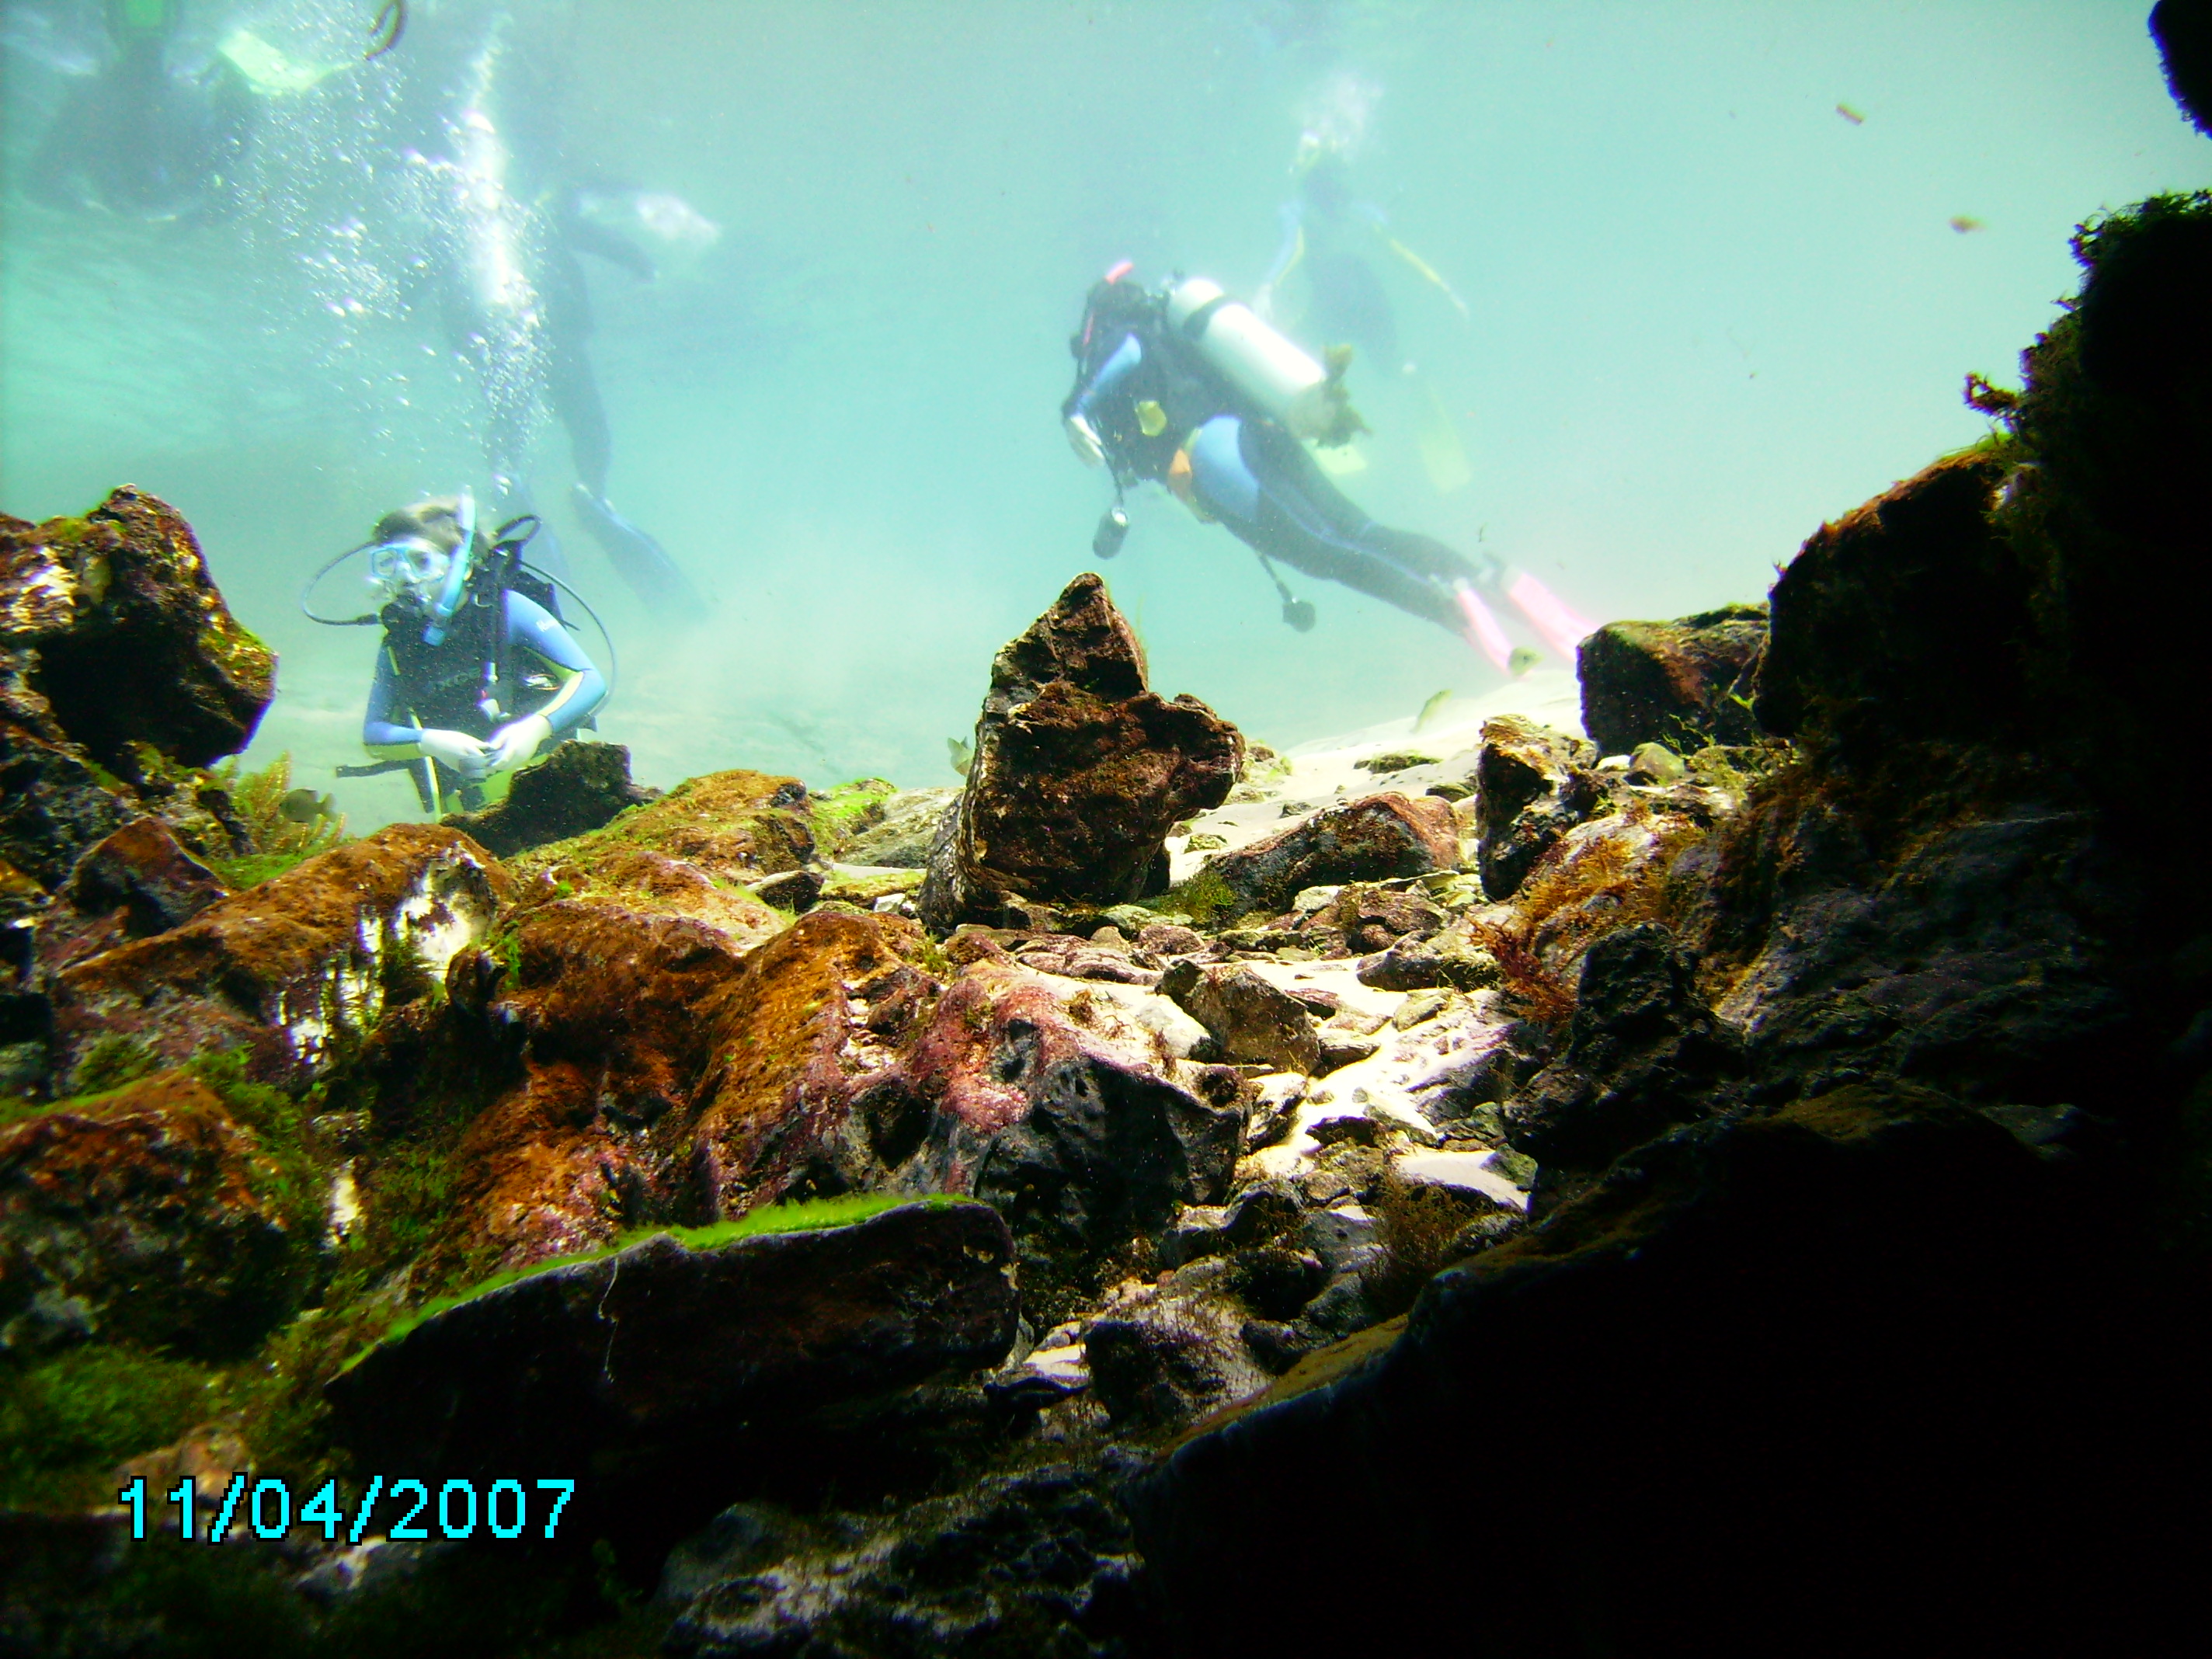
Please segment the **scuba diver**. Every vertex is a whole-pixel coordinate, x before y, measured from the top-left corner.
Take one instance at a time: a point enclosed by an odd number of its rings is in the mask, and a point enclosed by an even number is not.
[[[503,794],[511,772],[591,722],[607,695],[607,681],[571,636],[559,615],[555,586],[520,556],[537,526],[526,518],[508,522],[489,538],[477,529],[474,497],[465,490],[459,497],[427,501],[385,514],[369,543],[328,562],[310,580],[301,606],[312,620],[344,625],[381,623],[384,632],[364,716],[362,738],[376,763],[337,769],[342,777],[409,770],[425,811],[474,811]],[[362,552],[386,602],[374,616],[340,619],[318,616],[305,604],[318,581],[341,562]]]
[[[541,412],[549,410],[566,430],[578,479],[570,495],[577,513],[623,580],[663,621],[696,619],[710,608],[705,597],[655,538],[617,511],[607,496],[613,439],[588,346],[594,328],[583,255],[614,263],[644,281],[656,274],[650,257],[593,214],[598,192],[561,178],[558,113],[568,103],[554,72],[508,40],[531,40],[498,6],[473,50],[452,50],[426,26],[416,63],[453,64],[452,73],[426,69],[408,82],[404,156],[416,201],[416,228],[449,343],[474,365],[485,397],[484,447],[502,512],[532,513],[527,462]],[[561,567],[549,536],[545,563]]]
[[[175,221],[204,213],[222,202],[234,185],[252,139],[254,112],[250,86],[235,65],[188,25],[183,0],[108,0],[100,8],[11,5],[5,15],[5,44],[74,78],[25,172],[26,193],[49,206],[96,209],[149,222]]]
[[[1347,140],[1326,131],[1303,132],[1291,169],[1297,193],[1280,208],[1282,238],[1276,257],[1252,302],[1255,313],[1295,335],[1322,344],[1352,343],[1404,386],[1423,465],[1437,493],[1449,494],[1472,481],[1473,473],[1449,412],[1402,348],[1396,309],[1374,257],[1380,254],[1418,276],[1425,286],[1448,302],[1462,325],[1471,320],[1470,308],[1436,269],[1395,236],[1382,208],[1356,197],[1352,184]]]
[[[1218,520],[1255,550],[1281,598],[1285,622],[1302,632],[1315,625],[1313,605],[1291,595],[1272,562],[1355,589],[1461,635],[1504,672],[1523,672],[1537,657],[1513,646],[1484,594],[1510,599],[1552,648],[1568,657],[1591,629],[1527,572],[1510,574],[1499,561],[1471,562],[1435,538],[1378,525],[1330,483],[1304,442],[1341,446],[1364,428],[1342,386],[1349,348],[1333,351],[1326,368],[1208,279],[1176,277],[1158,294],[1124,279],[1133,267],[1125,260],[1091,289],[1081,327],[1070,341],[1079,377],[1060,412],[1071,442],[1081,459],[1109,468],[1117,492],[1092,541],[1101,558],[1117,553],[1128,525],[1121,496],[1137,481],[1161,482],[1203,520]]]

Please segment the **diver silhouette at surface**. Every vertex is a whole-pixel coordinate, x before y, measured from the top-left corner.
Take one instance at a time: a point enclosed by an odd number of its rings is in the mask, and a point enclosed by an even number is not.
[[[566,175],[557,118],[565,104],[558,67],[524,48],[535,35],[512,26],[508,9],[499,7],[465,40],[424,27],[408,36],[411,77],[404,95],[401,155],[416,204],[414,222],[448,342],[475,366],[484,399],[484,445],[501,514],[531,513],[529,452],[542,414],[550,411],[566,430],[577,477],[571,499],[581,520],[626,585],[664,620],[697,618],[708,602],[657,540],[618,512],[607,497],[613,437],[589,349],[594,325],[583,255],[605,259],[649,282],[656,268],[645,251],[594,217],[595,198],[632,198],[636,191],[594,190]]]
[[[70,77],[70,84],[24,171],[25,193],[47,206],[94,209],[131,218],[158,222],[198,217],[220,208],[234,187],[252,139],[254,104],[247,80],[213,44],[181,0],[114,0],[71,6],[22,2],[0,11],[10,50]]]
[[[1283,599],[1285,621],[1303,631],[1314,625],[1312,605],[1292,597],[1271,562],[1359,591],[1460,635],[1503,672],[1518,672],[1534,658],[1514,648],[1488,600],[1510,599],[1552,648],[1568,656],[1589,628],[1529,574],[1510,573],[1498,561],[1473,562],[1433,538],[1377,524],[1330,483],[1303,441],[1340,446],[1363,428],[1343,392],[1344,353],[1326,368],[1206,278],[1177,278],[1157,294],[1127,280],[1126,262],[1093,286],[1072,346],[1079,377],[1060,410],[1071,442],[1082,459],[1109,468],[1118,494],[1092,544],[1101,557],[1116,553],[1126,523],[1118,495],[1138,481],[1161,482],[1202,520],[1219,522],[1255,550]]]

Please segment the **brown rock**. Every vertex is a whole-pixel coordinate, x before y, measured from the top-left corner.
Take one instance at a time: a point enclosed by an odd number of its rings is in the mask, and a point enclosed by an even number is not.
[[[62,1103],[0,1127],[0,1350],[32,1349],[94,1334],[215,1358],[246,1347],[283,1315],[289,1296],[286,1270],[299,1240],[280,1203],[275,1168],[209,1085],[189,1072],[172,1071],[141,1079],[108,1095]]]
[[[1139,897],[1176,822],[1224,800],[1243,761],[1242,736],[1194,697],[1165,701],[1146,689],[1143,652],[1095,574],[1073,580],[1048,612],[995,658],[960,811],[943,826],[920,900],[924,921],[942,931],[967,920],[997,921],[1013,896],[1051,903],[1104,905]]]
[[[1447,920],[1445,912],[1420,893],[1353,884],[1346,887],[1316,918],[1321,923],[1340,930],[1346,949],[1362,954],[1384,950],[1395,940],[1403,938],[1424,939],[1437,932]]]
[[[612,889],[626,889],[642,869],[685,866],[715,883],[744,884],[811,863],[816,853],[805,784],[798,779],[736,769],[691,778],[614,823],[564,842],[540,846],[516,861],[521,871],[550,871],[561,878]],[[641,854],[653,856],[642,864],[632,861]]]
[[[622,744],[572,739],[515,774],[507,796],[482,811],[447,816],[442,823],[467,834],[500,858],[510,857],[537,847],[576,836],[604,826],[625,809],[659,799],[661,792],[636,785],[630,778],[629,750]]]
[[[511,882],[498,865],[467,838],[444,828],[402,823],[308,860],[289,872],[205,908],[179,927],[109,950],[65,969],[52,984],[58,1075],[66,1079],[100,1037],[129,1039],[170,1064],[210,1049],[245,1048],[257,1076],[300,1080],[322,1073],[338,1048],[369,1029],[386,1004],[417,994],[444,973],[454,952],[483,934]]]
[[[30,678],[70,738],[125,779],[139,773],[129,745],[145,742],[176,763],[200,767],[244,748],[273,695],[276,659],[270,649],[234,619],[214,585],[191,529],[167,503],[126,485],[82,519],[53,519],[37,526],[0,516],[0,646],[35,647],[38,663]]]
[[[1591,817],[1603,799],[1602,787],[1590,767],[1599,757],[1592,744],[1510,714],[1484,722],[1477,770],[1479,799],[1477,865],[1486,896],[1497,902],[1511,896],[1534,864],[1569,829]]]
[[[1712,744],[1747,744],[1762,735],[1747,704],[1758,662],[1766,640],[1766,605],[1739,603],[1672,622],[1615,622],[1583,639],[1577,652],[1583,728],[1602,755],[1627,755],[1646,743],[1662,743],[1680,755]]]
[[[1313,1015],[1305,1006],[1239,963],[1202,966],[1188,961],[1176,963],[1163,978],[1160,988],[1208,1030],[1220,1047],[1220,1056],[1233,1061],[1263,1062],[1284,1070],[1314,1075],[1319,1068],[1321,1041]]]
[[[1459,829],[1449,804],[1438,799],[1388,793],[1355,799],[1326,810],[1277,835],[1208,859],[1202,869],[1218,878],[1236,897],[1228,915],[1284,912],[1297,892],[1309,886],[1368,882],[1455,868],[1459,860]]]
[[[85,752],[64,733],[49,704],[30,682],[37,660],[34,652],[0,649],[0,917],[21,916],[43,908],[86,848],[137,815],[134,803],[110,788],[94,770]],[[5,547],[5,522],[0,520],[0,548]]]
[[[64,895],[82,915],[125,910],[129,933],[143,937],[178,927],[230,893],[214,872],[187,854],[165,823],[155,817],[138,818],[101,840],[77,861]]]

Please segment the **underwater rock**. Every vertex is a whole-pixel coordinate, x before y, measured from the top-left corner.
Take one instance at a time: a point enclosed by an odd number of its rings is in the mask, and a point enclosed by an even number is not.
[[[2159,46],[2170,93],[2202,132],[2212,137],[2212,6],[2201,0],[2160,0],[2150,13],[2149,27]]]
[[[1506,1103],[1504,1113],[1510,1145],[1537,1159],[1548,1182],[1558,1168],[1589,1173],[1678,1124],[1724,1111],[1731,1105],[1741,1065],[1738,1035],[1716,1020],[1694,987],[1694,963],[1665,926],[1649,921],[1628,925],[1596,940],[1582,958],[1577,1001],[1560,1055]]]
[[[1273,914],[1285,912],[1302,889],[1382,880],[1457,868],[1460,854],[1459,827],[1449,802],[1386,792],[1332,805],[1273,836],[1206,860],[1201,875],[1218,878],[1231,896],[1222,920],[1257,911]]]
[[[86,848],[139,814],[134,803],[94,770],[89,757],[61,730],[47,702],[29,684],[34,653],[0,648],[0,918],[24,917],[43,908]]]
[[[305,1081],[325,1072],[338,1052],[372,1027],[386,1006],[420,994],[443,974],[456,951],[482,937],[512,884],[505,872],[468,838],[439,827],[399,823],[314,857],[279,876],[210,905],[178,928],[124,944],[67,967],[52,981],[57,1075],[64,1085],[98,1042],[120,1040],[170,1065],[209,1050],[245,1049],[252,1073],[269,1080]]]
[[[1197,1018],[1214,1038],[1220,1057],[1233,1061],[1265,1062],[1279,1069],[1311,1075],[1320,1068],[1321,1038],[1313,1014],[1306,1006],[1239,963],[1206,965],[1183,960],[1167,970],[1160,989]]]
[[[972,963],[941,997],[894,1075],[886,1077],[868,1103],[874,1122],[909,1125],[889,1143],[913,1148],[896,1179],[902,1188],[967,1192],[996,1205],[1014,1229],[1027,1286],[1074,1276],[1130,1240],[1162,1232],[1183,1205],[1216,1203],[1227,1194],[1245,1121],[1237,1077],[1231,1068],[1188,1066],[1146,1004],[1164,1001],[1133,988],[1067,984],[987,957]]]
[[[1748,706],[1757,663],[1766,640],[1766,605],[1735,604],[1671,622],[1615,622],[1583,639],[1577,651],[1583,727],[1601,755],[1630,754],[1645,743],[1659,743],[1682,755],[1711,744],[1746,744],[1762,735]]]
[[[1994,736],[2016,724],[2026,691],[2021,644],[2032,634],[2027,574],[2011,545],[1989,521],[2006,468],[2002,459],[1977,450],[1937,463],[1810,537],[1771,590],[1771,635],[1758,672],[1754,704],[1758,723],[1768,732],[1804,742],[1824,737],[1844,740],[1856,753],[1907,739]]]
[[[1750,856],[1724,864],[1715,893],[1723,903],[1771,892],[1759,944],[1717,1006],[1720,1017],[1743,1031],[1753,1087],[1767,1098],[1818,1092],[1846,1082],[1892,1075],[1916,1078],[1978,1101],[2048,1101],[2103,1096],[2114,1080],[2115,1044],[2137,1012],[2108,940],[2134,927],[2142,890],[2104,848],[2093,816],[2033,800],[1985,805],[1987,814],[1929,826],[1896,857],[1878,857],[1834,803],[1816,793],[1803,799],[1780,798],[1747,814],[1735,844]]]
[[[1360,955],[1382,951],[1400,939],[1427,939],[1444,926],[1447,917],[1443,909],[1419,893],[1356,883],[1347,884],[1336,898],[1316,915],[1317,923],[1340,930],[1346,949]]]
[[[694,1598],[666,1635],[660,1650],[678,1659],[729,1659],[771,1652],[814,1659],[836,1655],[994,1652],[1097,1659],[1163,1652],[1162,1636],[1115,1489],[1139,1463],[1133,1455],[1112,1449],[1103,1456],[988,1475],[959,1492],[884,1512],[825,1516],[813,1528],[830,1540],[792,1552],[765,1538],[766,1548],[735,1553],[740,1568]]]
[[[626,808],[656,800],[662,792],[635,784],[630,778],[629,749],[620,744],[572,738],[515,773],[507,796],[481,811],[449,815],[441,822],[469,835],[494,854],[504,858],[600,828]]]
[[[1185,1443],[1126,1492],[1139,1539],[1183,1650],[1233,1656],[1332,1650],[1422,1652],[1468,1619],[1464,1562],[1515,1590],[1483,1604],[1485,1647],[1553,1653],[1570,1630],[1577,1649],[1633,1654],[1864,1653],[1911,1628],[1916,1648],[1984,1653],[2155,1650],[2197,1601],[2200,1528],[2174,1527],[2204,1468],[2203,1425],[2179,1414],[2201,1344],[2172,1344],[2178,1309],[2073,1228],[2059,1249],[2032,1243],[2088,1192],[1990,1123],[1923,1091],[1855,1089],[1768,1115],[1699,1124],[1646,1147],[1545,1224],[1436,1278],[1412,1316],[1313,1356],[1259,1401]],[[1362,1524],[1331,1531],[1331,1571],[1280,1545],[1285,1531],[1349,1512]]]
[[[1477,866],[1485,895],[1495,902],[1510,898],[1538,860],[1571,828],[1590,817],[1603,802],[1603,785],[1590,769],[1599,757],[1592,744],[1508,714],[1484,721],[1477,767]]]
[[[156,817],[134,819],[88,849],[76,863],[63,895],[81,915],[95,915],[122,909],[129,935],[143,938],[177,927],[230,893],[216,874],[185,852],[167,824]]]
[[[974,1371],[998,1362],[1015,1338],[1018,1315],[1007,1229],[987,1205],[957,1202],[903,1205],[851,1224],[749,1236],[692,1248],[659,1233],[608,1255],[549,1267],[468,1297],[371,1348],[325,1388],[341,1438],[370,1467],[421,1468],[486,1480],[543,1468],[590,1471],[570,1517],[586,1535],[604,1531],[623,1487],[649,1492],[664,1522],[691,1524],[730,1498],[702,1474],[741,1480],[746,1447],[805,1432],[809,1419],[946,1374]]]
[[[273,695],[276,659],[269,648],[234,619],[209,575],[205,559],[189,526],[166,502],[126,485],[82,519],[53,519],[36,526],[0,515],[0,647],[36,649],[30,682],[47,701],[61,729],[103,765],[128,780],[139,775],[131,744],[145,743],[177,764],[199,767],[244,749]]]
[[[957,816],[948,819],[932,853],[920,902],[923,921],[939,932],[967,921],[996,922],[1011,897],[1056,904],[1109,905],[1140,897],[1164,857],[1165,837],[1177,822],[1224,801],[1243,763],[1243,742],[1237,730],[1188,695],[1167,702],[1146,688],[1143,650],[1094,574],[1073,580],[1045,614],[996,655]]]
[[[672,865],[688,867],[715,882],[744,884],[811,864],[817,856],[805,785],[795,778],[734,769],[691,777],[616,822],[563,841],[537,847],[516,860],[519,870],[548,872],[574,884],[617,889],[631,884],[630,872]]]
[[[297,1231],[283,1210],[279,1170],[205,1082],[186,1071],[167,1071],[99,1096],[58,1103],[0,1127],[0,1352],[30,1350],[96,1336],[210,1357],[228,1357],[250,1346],[287,1310],[292,1288],[286,1280]]]
[[[925,868],[944,819],[955,807],[961,793],[957,787],[895,792],[880,799],[875,822],[844,837],[826,851],[840,862],[869,866],[916,869]]]

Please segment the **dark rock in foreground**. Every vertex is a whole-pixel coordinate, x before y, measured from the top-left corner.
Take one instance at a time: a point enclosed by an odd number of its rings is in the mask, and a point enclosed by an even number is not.
[[[94,1336],[225,1358],[255,1340],[287,1310],[287,1274],[301,1218],[285,1214],[278,1175],[254,1134],[236,1122],[219,1097],[187,1071],[149,1077],[112,1093],[53,1106],[0,1127],[0,1355]]]
[[[1308,887],[1414,876],[1456,867],[1460,852],[1458,824],[1449,802],[1387,792],[1329,807],[1276,835],[1207,859],[1202,871],[1222,882],[1234,899],[1223,915],[1285,911],[1297,891]]]
[[[815,1414],[996,1363],[1014,1340],[1018,1315],[1006,1227],[985,1205],[905,1206],[848,1226],[749,1237],[695,1251],[661,1234],[599,1258],[550,1268],[459,1303],[369,1352],[326,1388],[343,1439],[370,1467],[489,1477],[553,1468],[612,1480],[712,1466],[726,1474],[739,1443],[787,1433]],[[666,1505],[703,1515],[732,1493],[695,1482]]]
[[[659,799],[661,792],[636,785],[630,778],[629,750],[623,744],[572,739],[516,773],[506,797],[479,812],[451,815],[441,820],[446,826],[461,830],[496,855],[503,858],[600,828],[625,809]]]
[[[2212,6],[2204,0],[2159,0],[2150,15],[2150,28],[2160,47],[2170,92],[2200,131],[2212,137]]]
[[[1465,1563],[1512,1590],[1481,1601],[1486,1650],[1667,1655],[2176,1652],[2159,1633],[2197,1627],[2203,1529],[2191,1506],[2207,1470],[2203,1414],[2178,1407],[2195,1389],[2194,1340],[2175,1344],[2154,1282],[2131,1278],[2075,1227],[2062,1248],[2033,1245],[2092,1196],[1988,1120],[1921,1092],[1859,1090],[1680,1132],[1633,1155],[1545,1227],[1435,1279],[1396,1340],[1388,1327],[1303,1363],[1268,1402],[1187,1443],[1131,1493],[1139,1540],[1189,1653],[1422,1652],[1469,1620]],[[1328,1528],[1330,1571],[1281,1540]]]
[[[922,920],[940,930],[966,921],[997,922],[1009,899],[1105,905],[1137,899],[1163,859],[1165,836],[1177,821],[1224,801],[1241,766],[1243,743],[1237,730],[1188,695],[1168,702],[1147,689],[1142,649],[1094,574],[1073,580],[1042,618],[999,653],[975,736],[975,753],[957,815],[945,822],[920,899]]]
[[[680,1659],[725,1659],[772,1653],[794,1659],[937,1659],[943,1655],[1054,1656],[1056,1659],[1132,1659],[1160,1652],[1161,1632],[1114,1488],[1126,1471],[1124,1462],[1054,1464],[982,1479],[963,1492],[913,1505],[895,1516],[829,1516],[793,1529],[746,1505],[725,1516],[704,1539],[678,1549],[670,1573],[688,1582],[714,1574],[717,1554],[729,1568],[690,1601],[662,1648]],[[784,1531],[827,1539],[792,1550]]]
[[[1577,654],[1583,730],[1602,755],[1626,755],[1649,742],[1662,743],[1680,755],[1712,744],[1735,745],[1753,743],[1761,735],[1749,708],[1753,673],[1766,638],[1766,606],[1736,604],[1672,622],[1615,622],[1583,640]]]

